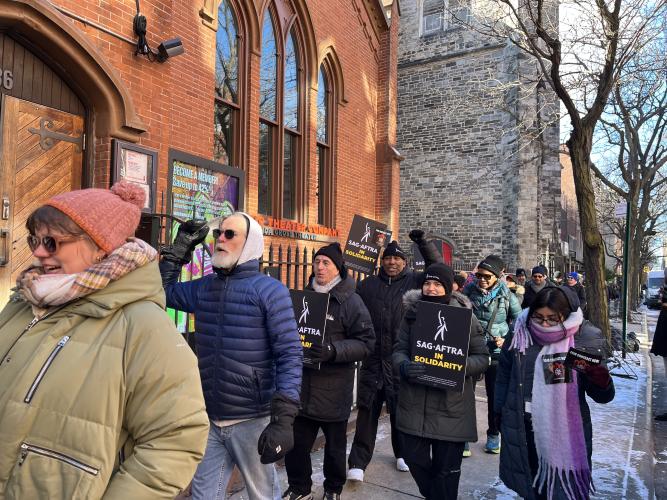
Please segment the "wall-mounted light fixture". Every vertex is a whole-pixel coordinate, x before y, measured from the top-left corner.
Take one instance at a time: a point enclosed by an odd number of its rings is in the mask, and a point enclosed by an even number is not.
[[[164,41],[160,44],[157,51],[153,50],[148,44],[146,37],[147,31],[147,22],[146,17],[141,14],[140,9],[140,0],[136,0],[137,13],[134,18],[133,24],[134,32],[138,38],[135,53],[135,55],[145,55],[151,61],[156,61],[162,63],[168,59],[185,53],[182,40],[178,37]]]

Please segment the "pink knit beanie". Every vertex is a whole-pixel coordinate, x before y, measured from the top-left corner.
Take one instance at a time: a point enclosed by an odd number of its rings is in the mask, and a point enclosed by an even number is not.
[[[142,209],[145,203],[145,192],[138,185],[122,180],[113,186],[110,190],[102,189],[85,189],[59,194],[48,200],[45,204],[56,208],[64,213],[83,229],[102,250],[108,254],[122,245],[130,237],[134,235],[139,223]]]

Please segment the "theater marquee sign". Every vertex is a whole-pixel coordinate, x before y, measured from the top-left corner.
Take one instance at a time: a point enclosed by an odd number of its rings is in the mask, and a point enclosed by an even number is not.
[[[280,237],[310,241],[329,242],[337,241],[339,230],[316,225],[309,225],[289,220],[278,219],[259,215],[253,216],[263,228],[263,234],[266,236]]]

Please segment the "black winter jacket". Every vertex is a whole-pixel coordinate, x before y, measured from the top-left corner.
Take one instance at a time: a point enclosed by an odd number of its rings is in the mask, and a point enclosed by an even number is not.
[[[521,306],[522,309],[529,308],[534,300],[538,292],[535,291],[532,286],[532,281],[527,281],[525,285],[525,292]],[[547,278],[545,285],[540,291],[547,287],[557,286]]]
[[[355,292],[355,282],[352,277],[347,276],[331,290],[325,333],[325,342],[330,342],[335,349],[336,354],[334,359],[321,365],[319,370],[304,367],[301,391],[301,415],[322,421],[333,422],[345,421],[349,418],[353,400],[355,362],[363,360],[372,352],[375,340],[371,319],[367,309],[360,297]],[[307,289],[312,290],[312,277]]]
[[[477,442],[475,399],[473,380],[486,371],[490,363],[489,355],[482,328],[473,314],[472,321],[464,391],[460,393],[445,389],[439,389],[420,384],[414,384],[401,377],[398,399],[396,423],[399,430],[406,433],[426,438],[455,442]],[[416,319],[416,306],[421,296],[421,290],[415,290],[407,293],[405,297],[405,315],[401,325],[393,358],[394,370],[398,373],[402,362],[410,360],[410,331]],[[470,303],[466,298],[449,301],[449,306],[462,307],[461,302]]]
[[[501,480],[510,488],[527,500],[535,499],[532,487],[533,478],[530,470],[526,440],[524,404],[526,400],[532,400],[532,387],[535,362],[541,349],[540,345],[533,345],[528,348],[525,355],[521,355],[518,350],[508,350],[512,337],[511,332],[502,347],[496,382],[494,408],[502,414],[501,427],[502,441],[499,470]],[[592,445],[592,427],[589,407],[586,401],[586,394],[597,403],[607,403],[613,400],[615,393],[613,382],[606,388],[601,388],[588,382],[585,376],[578,376],[579,400],[589,463],[591,463]],[[588,321],[584,321],[574,339],[576,347],[605,357],[609,355],[602,332]],[[559,500],[565,498],[562,488],[556,485],[554,498]]]
[[[357,291],[368,309],[372,319],[376,338],[374,349],[370,356],[363,362],[359,377],[357,402],[360,407],[370,408],[378,390],[384,388],[388,411],[392,414],[395,410],[398,381],[394,376],[392,368],[392,355],[402,317],[402,298],[408,290],[421,288],[423,273],[412,272],[407,267],[397,276],[391,279],[381,267],[378,276],[370,276],[358,284]],[[439,260],[440,256],[434,246],[428,242],[418,245],[424,258],[426,267]]]
[[[576,293],[579,299],[580,303],[580,307],[585,314],[586,310],[586,305],[587,303],[586,298],[586,294],[584,286],[577,282],[574,286],[570,286],[566,284],[562,285],[572,290],[575,294]]]

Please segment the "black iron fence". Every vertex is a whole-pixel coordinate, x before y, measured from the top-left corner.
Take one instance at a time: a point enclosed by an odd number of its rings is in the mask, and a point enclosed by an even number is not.
[[[270,244],[268,251],[268,258],[260,261],[261,268],[263,272],[283,282],[288,288],[293,289],[301,290],[305,288],[312,273],[312,265],[317,248],[308,248],[305,244],[302,248],[298,244],[294,246],[278,244]],[[362,280],[369,275],[353,270],[349,270],[349,273],[357,282]]]

